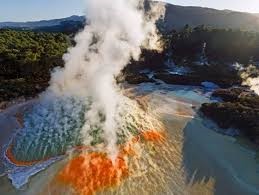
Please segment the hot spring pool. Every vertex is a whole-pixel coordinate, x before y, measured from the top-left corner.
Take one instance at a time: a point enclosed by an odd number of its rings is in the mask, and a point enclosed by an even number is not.
[[[209,94],[201,88],[166,85],[159,86],[146,84],[132,89],[138,97],[142,97],[143,105],[148,105],[148,114],[154,113],[150,119],[145,115],[134,116],[125,111],[122,116],[129,121],[120,127],[127,131],[121,131],[118,135],[118,144],[125,146],[125,140],[129,135],[125,132],[130,132],[133,138],[140,135],[138,129],[150,130],[161,124],[153,121],[154,115],[163,125],[165,140],[162,144],[151,141],[146,141],[141,135],[127,150],[125,158],[127,172],[123,172],[124,176],[119,179],[119,183],[116,187],[99,189],[97,192],[101,194],[228,194],[257,194],[259,183],[258,165],[256,159],[256,154],[252,148],[240,144],[233,138],[219,134],[204,125],[207,121],[197,114],[195,109],[200,103],[210,101]],[[19,130],[9,146],[14,157],[17,161],[28,162],[36,162],[64,154],[72,148],[78,146],[86,145],[80,130],[86,121],[84,115],[89,105],[74,99],[57,100],[47,104],[37,104],[24,115],[24,127]],[[27,194],[66,193],[73,193],[75,184],[73,179],[65,177],[63,170],[71,171],[68,167],[72,165],[73,158],[75,163],[79,153],[75,152],[71,156],[66,155],[40,169],[38,164],[31,166],[43,171],[33,172],[31,168],[13,167],[8,176],[17,182],[28,177],[21,177],[18,173],[22,171],[27,176],[38,173],[29,179],[29,184],[22,186],[20,190],[15,189],[5,177],[0,178],[3,188],[0,188],[0,194],[12,194],[23,193]],[[103,142],[102,136],[98,136],[101,130],[96,127],[91,134],[95,139],[91,139],[92,145],[97,145],[101,151],[103,149],[99,144]],[[63,173],[64,179],[68,179],[68,185],[64,185],[57,180],[57,176]],[[92,163],[98,159],[106,163],[108,167],[110,162],[97,155],[97,158],[89,159]],[[90,174],[99,178],[99,172],[95,175],[89,170],[84,173],[84,168],[81,174]],[[88,176],[80,181],[97,181]],[[82,158],[89,158],[88,154]],[[130,109],[136,109],[132,105]]]

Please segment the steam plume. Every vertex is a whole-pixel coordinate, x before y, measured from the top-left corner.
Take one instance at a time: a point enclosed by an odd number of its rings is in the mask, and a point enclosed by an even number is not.
[[[110,155],[115,155],[117,138],[116,134],[117,128],[116,118],[118,109],[123,103],[124,99],[117,84],[116,86],[115,78],[129,61],[132,58],[136,60],[138,59],[141,51],[141,47],[147,47],[151,49],[159,49],[157,31],[154,22],[160,17],[164,10],[161,4],[157,13],[152,2],[148,13],[144,13],[144,0],[86,0],[86,17],[88,22],[83,31],[77,34],[75,38],[76,46],[69,49],[67,54],[64,55],[65,67],[56,69],[52,75],[50,86],[45,95],[50,96],[74,96],[84,98],[86,102],[91,102],[89,110],[85,114],[85,124],[82,131],[86,138],[91,128],[101,125],[103,132],[103,136],[106,142],[107,150]]]
[[[258,96],[259,94],[259,79],[258,74],[259,76],[259,72],[257,68],[258,67],[252,66],[254,65],[249,65],[249,66],[245,68],[241,74],[241,78],[243,79],[243,83],[241,84],[249,86],[251,90],[253,90]]]

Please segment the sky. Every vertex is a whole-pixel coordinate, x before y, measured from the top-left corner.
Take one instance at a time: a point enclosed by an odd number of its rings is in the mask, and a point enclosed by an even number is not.
[[[0,22],[13,21],[32,21],[46,19],[50,19],[66,17],[73,15],[84,15],[84,0],[0,0]],[[219,9],[228,9],[238,11],[250,12],[255,13],[259,13],[259,0],[164,0],[170,3],[178,5],[191,6],[196,6],[209,7]]]

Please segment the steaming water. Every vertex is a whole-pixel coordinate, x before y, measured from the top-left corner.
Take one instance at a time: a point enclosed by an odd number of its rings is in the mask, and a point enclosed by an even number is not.
[[[90,99],[91,103],[88,111],[85,116],[86,122],[82,129],[85,135],[82,137],[87,138],[93,126],[101,126],[103,133],[103,138],[109,155],[114,159],[118,153],[117,142],[119,141],[118,132],[119,128],[116,121],[118,112],[118,108],[124,105],[123,97],[115,79],[120,73],[123,68],[129,63],[131,59],[138,60],[141,53],[141,48],[146,48],[156,50],[161,49],[155,23],[164,13],[164,8],[163,4],[157,6],[151,3],[147,6],[144,2],[149,3],[149,1],[137,0],[87,0],[85,8],[88,23],[83,30],[75,36],[75,46],[68,49],[68,51],[63,57],[65,64],[63,68],[56,68],[51,75],[50,85],[46,92],[43,96],[73,96]],[[89,140],[84,140],[84,144],[89,143]]]
[[[162,146],[140,140],[136,145],[138,154],[133,158],[128,157],[127,161],[131,174],[116,188],[106,190],[99,193],[138,194],[207,194],[221,192],[228,194],[236,194],[246,192],[257,193],[258,175],[252,170],[257,166],[251,157],[245,154],[232,142],[216,134],[206,133],[211,131],[205,128],[200,117],[196,113],[194,108],[198,106],[203,102],[210,101],[207,94],[200,88],[180,88],[176,86],[162,85],[158,88],[153,85],[143,85],[136,89],[129,89],[125,94],[130,93],[139,101],[140,106],[134,101],[124,96],[120,88],[116,84],[115,78],[132,58],[139,60],[141,48],[159,49],[158,39],[155,22],[160,17],[164,10],[163,3],[159,9],[154,9],[151,3],[149,12],[143,14],[144,0],[106,0],[102,1],[88,0],[86,7],[87,18],[89,23],[75,38],[76,45],[64,55],[65,66],[54,71],[51,77],[50,86],[35,106],[24,115],[24,127],[18,130],[17,135],[3,148],[3,152],[8,148],[3,158],[7,171],[8,177],[16,187],[23,190],[18,192],[8,188],[3,190],[3,194],[19,193],[30,194],[70,194],[76,189],[56,183],[54,177],[69,159],[74,157],[79,149],[91,152],[101,151],[107,153],[114,163],[120,151],[119,145],[127,144],[131,138],[143,138],[143,132],[150,130],[165,130],[166,138]],[[31,176],[42,170],[46,170],[32,179],[28,186],[24,185]],[[237,156],[241,156],[242,162],[249,163],[249,167],[241,168]],[[88,185],[79,181],[80,189]],[[49,167],[53,163],[55,168]]]
[[[135,95],[142,97],[148,97],[148,105],[164,123],[166,130],[167,140],[164,145],[146,144],[141,147],[143,151],[137,163],[132,163],[131,167],[134,171],[132,176],[128,178],[117,187],[111,190],[106,190],[99,193],[102,194],[258,194],[259,178],[258,172],[259,168],[255,158],[255,153],[252,149],[245,145],[241,145],[233,138],[221,135],[204,126],[204,119],[197,115],[193,107],[198,105],[203,102],[211,101],[208,94],[202,88],[171,86],[173,85],[163,85],[157,86],[144,84],[133,90]],[[54,187],[50,185],[52,179],[60,168],[64,166],[66,159],[58,161],[48,168],[43,167],[45,170],[29,180],[31,184],[23,186],[23,190],[18,192],[10,186],[5,178],[0,179],[1,185],[0,194],[35,194],[51,192],[59,194],[65,191],[69,194],[69,189],[62,186]],[[33,149],[26,154],[21,158],[36,158]],[[11,175],[13,180],[22,178],[13,173]],[[27,136],[23,137],[18,133],[19,139],[23,140]],[[66,135],[60,135],[66,142]],[[50,149],[52,156],[55,152],[55,150]],[[40,137],[45,134],[34,133]],[[34,112],[40,114],[36,107]],[[23,174],[31,174],[31,172],[23,172]],[[38,139],[44,143],[44,139],[38,138]],[[51,148],[48,144],[46,148]],[[28,138],[28,143],[31,143]]]
[[[64,154],[70,147],[76,146],[81,144],[82,142],[80,135],[80,131],[84,124],[84,114],[86,110],[86,106],[83,102],[73,98],[59,99],[61,98],[54,100],[53,99],[49,102],[41,102],[32,108],[32,109],[29,113],[25,113],[24,120],[24,127],[17,134],[13,142],[12,148],[12,152],[15,156],[17,160],[22,161],[38,161],[49,158]]]
[[[100,126],[91,126],[91,130],[87,136],[90,141],[86,144],[86,138],[82,131],[82,129],[88,122],[85,117],[88,112],[91,105],[91,100],[86,104],[85,102],[71,97],[67,97],[63,98],[57,98],[55,99],[51,98],[51,101],[42,101],[37,104],[28,112],[24,113],[24,127],[18,131],[15,137],[10,144],[11,152],[14,156],[16,160],[26,162],[32,162],[44,160],[61,155],[65,154],[68,150],[78,146],[79,147],[84,145],[86,146],[99,144],[104,142],[103,135],[102,123],[100,120]],[[153,127],[147,126],[153,122],[147,120],[152,119],[143,111],[137,108],[137,104],[133,101],[127,98],[124,98],[124,104],[129,104],[128,106],[119,111],[117,119],[119,124],[116,126],[121,127],[117,133],[118,137],[118,144],[125,142],[126,137],[131,135],[137,135],[138,131],[142,129],[148,129]]]

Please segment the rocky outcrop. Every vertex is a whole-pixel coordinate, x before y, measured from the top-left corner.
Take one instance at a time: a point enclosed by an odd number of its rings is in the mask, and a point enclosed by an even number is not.
[[[215,91],[214,91],[212,95],[215,97],[219,97],[220,98],[225,102],[238,103],[242,104],[242,105],[250,108],[259,109],[259,96],[253,92],[249,89],[245,87],[232,87],[234,88],[224,89],[219,89]]]
[[[240,88],[236,88],[224,89],[216,90],[213,94],[214,97],[220,97],[224,102],[210,103],[206,103],[202,105],[200,110],[203,114],[217,123],[220,127],[225,129],[232,128],[236,128],[240,130],[242,134],[246,136],[255,143],[259,144],[259,96],[258,96],[248,89],[239,87]]]
[[[203,82],[209,82],[214,83],[219,86],[223,88],[227,88],[232,86],[234,85],[238,85],[241,83],[240,78],[231,76],[226,76],[219,74],[215,73],[213,76],[213,68],[211,71],[209,68],[207,72],[194,71],[188,74],[176,74],[165,71],[161,71],[154,74],[154,78],[159,79],[163,81],[168,84],[187,85],[192,85],[197,86],[202,85]]]
[[[142,73],[128,73],[125,77],[125,81],[130,84],[138,84],[146,82],[154,82],[154,80],[150,78],[146,75]]]
[[[167,72],[159,72],[154,74],[154,78],[157,79],[161,80],[168,84],[185,85],[200,85],[203,80],[199,77],[194,75],[184,75],[174,74]]]

